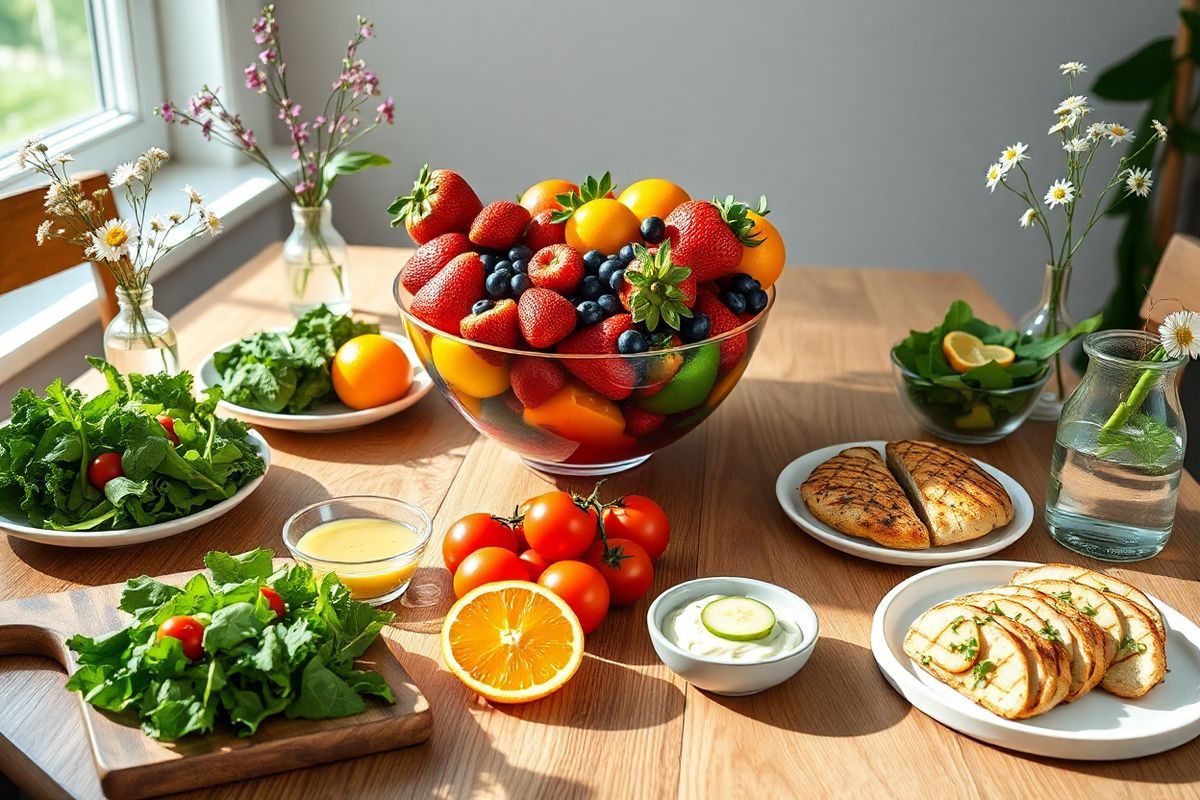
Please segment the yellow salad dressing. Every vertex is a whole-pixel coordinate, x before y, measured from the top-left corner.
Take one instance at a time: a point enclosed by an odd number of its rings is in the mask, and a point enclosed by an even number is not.
[[[304,534],[297,543],[297,548],[312,559],[315,573],[335,572],[354,598],[364,600],[381,596],[396,589],[410,580],[417,567],[417,555],[410,562],[395,557],[419,547],[420,541],[418,534],[407,526],[390,520],[366,518],[348,518],[322,523]],[[378,562],[361,564],[356,562]]]

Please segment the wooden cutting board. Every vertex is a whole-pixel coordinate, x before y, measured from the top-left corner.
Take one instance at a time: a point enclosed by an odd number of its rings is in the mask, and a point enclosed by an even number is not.
[[[430,736],[432,721],[429,704],[397,659],[396,646],[380,636],[357,662],[380,673],[391,687],[397,702],[391,706],[368,698],[368,710],[358,715],[330,720],[288,720],[281,717],[267,719],[252,738],[240,738],[223,726],[204,736],[189,736],[174,743],[161,743],[141,733],[135,718],[101,712],[80,700],[81,717],[104,792],[108,797],[143,798],[219,784],[421,743]],[[70,673],[76,666],[64,640],[75,633],[100,634],[128,624],[129,617],[116,609],[123,584],[113,584],[0,603],[0,655],[40,655],[59,662]],[[181,586],[194,572],[162,577],[162,581]]]

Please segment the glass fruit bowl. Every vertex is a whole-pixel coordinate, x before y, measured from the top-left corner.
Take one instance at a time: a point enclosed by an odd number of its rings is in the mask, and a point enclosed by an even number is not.
[[[1042,376],[1030,383],[1005,389],[958,388],[939,385],[907,369],[897,358],[893,347],[890,356],[898,393],[905,406],[924,429],[945,440],[968,444],[983,444],[997,441],[1016,431],[1029,417],[1053,371],[1048,368]]]
[[[633,355],[571,354],[506,348],[476,343],[442,331],[416,318],[406,310],[410,296],[396,283],[394,292],[408,335],[421,362],[439,390],[474,428],[519,454],[527,465],[538,471],[562,475],[590,476],[610,474],[636,467],[701,424],[731,392],[742,375],[758,343],[775,298],[774,288],[768,289],[767,308],[738,327],[704,341]]]

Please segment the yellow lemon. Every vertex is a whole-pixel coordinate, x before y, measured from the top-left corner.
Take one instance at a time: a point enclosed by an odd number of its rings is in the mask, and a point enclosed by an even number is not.
[[[958,373],[963,373],[973,368],[981,366],[995,360],[999,366],[1005,367],[1013,363],[1016,354],[1009,348],[997,345],[986,345],[977,337],[964,331],[952,331],[944,336],[942,343],[943,352],[951,367]]]
[[[509,387],[508,366],[491,364],[482,358],[469,346],[444,337],[435,335],[432,342],[432,360],[437,371],[447,383],[469,396],[482,399],[503,394]]]

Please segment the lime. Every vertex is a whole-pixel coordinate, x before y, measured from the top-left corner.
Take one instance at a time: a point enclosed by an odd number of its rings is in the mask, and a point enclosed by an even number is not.
[[[641,406],[652,413],[668,415],[691,409],[703,403],[712,389],[716,379],[720,358],[719,345],[711,343],[695,349],[680,367],[674,378],[660,391],[639,401]]]

